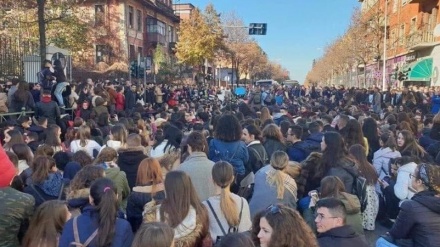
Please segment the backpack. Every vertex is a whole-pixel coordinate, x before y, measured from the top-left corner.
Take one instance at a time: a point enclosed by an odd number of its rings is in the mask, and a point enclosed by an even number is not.
[[[357,196],[360,202],[361,210],[361,212],[364,212],[368,203],[367,188],[367,182],[366,178],[360,175],[353,174],[350,170],[346,169],[345,169],[347,172],[353,176],[353,181],[352,190],[350,193]]]
[[[253,103],[256,104],[260,104],[261,102],[261,94],[256,94],[253,98]]]
[[[209,200],[206,201],[209,207],[215,218],[217,223],[221,230],[223,234],[223,236],[217,236],[216,242],[218,242],[222,239],[221,238],[231,233],[235,233],[238,232],[238,225],[234,226],[229,226],[228,232],[226,232],[221,223],[212,205]],[[243,206],[243,198],[241,198],[241,207],[239,215],[239,223],[241,222]]]
[[[271,104],[273,100],[274,96],[273,98],[273,94],[270,93],[269,92],[264,100],[264,103],[267,104]]]
[[[97,235],[98,233],[98,229],[95,230],[92,234],[84,243],[85,244],[80,243],[80,240],[78,230],[77,220],[78,216],[76,217],[74,217],[73,222],[74,240],[74,242],[72,242],[71,241],[70,246],[85,247],[87,247],[94,239]]]

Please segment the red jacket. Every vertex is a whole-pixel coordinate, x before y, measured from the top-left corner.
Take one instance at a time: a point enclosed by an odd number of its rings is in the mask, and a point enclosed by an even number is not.
[[[125,108],[125,98],[123,94],[121,93],[117,93],[115,99],[115,109],[118,111],[123,111]]]

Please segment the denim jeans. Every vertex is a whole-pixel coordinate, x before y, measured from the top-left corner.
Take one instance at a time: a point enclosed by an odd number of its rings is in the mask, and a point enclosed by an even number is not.
[[[376,241],[376,247],[398,247],[398,246],[388,241],[381,237]]]
[[[56,87],[54,91],[54,94],[59,104],[59,106],[64,106],[64,100],[62,96],[62,93],[63,91],[69,83],[67,82],[60,82],[62,83],[58,83],[57,82]]]

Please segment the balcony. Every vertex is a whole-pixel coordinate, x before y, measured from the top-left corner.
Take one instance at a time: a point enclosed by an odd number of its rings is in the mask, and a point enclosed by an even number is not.
[[[429,0],[409,0],[408,3],[422,3],[427,1]]]
[[[166,41],[166,37],[165,36],[158,33],[147,33],[147,41],[151,43],[159,43],[164,45]]]
[[[439,44],[439,42],[435,42],[435,38],[433,32],[431,31],[422,30],[418,30],[409,34],[406,41],[406,47],[411,50],[416,51],[435,46],[435,45]]]

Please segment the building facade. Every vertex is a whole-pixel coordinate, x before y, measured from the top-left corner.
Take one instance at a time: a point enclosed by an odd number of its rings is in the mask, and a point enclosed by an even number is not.
[[[440,67],[440,17],[438,13],[439,7],[439,0],[363,0],[362,3],[362,11],[363,15],[368,15],[375,11],[382,12],[381,22],[385,24],[385,13],[386,15],[386,26],[387,30],[386,41],[386,55],[385,60],[387,84],[391,86],[399,86],[411,84],[416,85],[423,85],[440,86],[440,80],[438,77],[438,67]],[[382,81],[383,65],[383,57],[378,61],[367,65],[366,70],[366,75],[367,85],[378,84],[380,85]],[[381,27],[385,29],[385,25],[381,23]]]
[[[135,61],[151,61],[154,51],[158,47],[162,47],[166,54],[173,55],[173,49],[177,40],[177,31],[180,20],[174,13],[171,0],[94,0],[92,1],[86,1],[81,8],[91,16],[90,20],[93,30],[91,37],[89,38],[93,40],[94,48],[88,62],[95,65],[101,62],[111,65],[116,62],[129,63]]]

